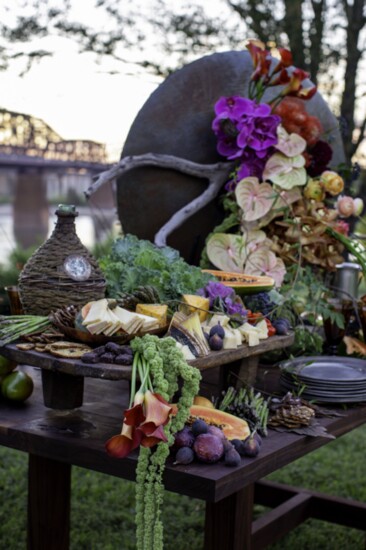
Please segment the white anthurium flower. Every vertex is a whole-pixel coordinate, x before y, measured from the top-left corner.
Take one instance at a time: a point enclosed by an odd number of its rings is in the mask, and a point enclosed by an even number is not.
[[[279,125],[277,129],[278,142],[275,146],[276,149],[288,157],[294,157],[300,155],[306,148],[307,144],[305,140],[299,134],[293,133],[289,134],[282,125]]]
[[[274,200],[276,196],[271,185],[268,183],[260,183],[257,177],[247,177],[239,182],[235,189],[235,194],[237,202],[243,213],[242,217],[244,221],[253,221],[262,218],[265,214],[271,210]]]
[[[221,233],[213,234],[208,241],[206,250],[210,262],[220,270],[232,272],[243,273],[243,267],[248,255],[260,248],[268,241],[266,234],[262,231],[258,230],[256,231],[250,231],[246,232],[242,235],[237,235]],[[264,246],[268,247],[268,243]]]
[[[243,266],[247,256],[246,247],[246,240],[240,235],[236,235],[221,233],[216,233],[210,237],[207,243],[206,251],[209,259],[212,264],[219,269],[225,271],[243,273]]]
[[[286,273],[286,269],[283,260],[275,255],[276,254],[267,248],[261,248],[254,253],[249,255],[244,267],[245,273],[255,275],[266,275],[274,279],[276,287],[280,287]]]
[[[267,162],[263,174],[263,179],[271,181],[279,187],[286,190],[289,190],[295,187],[306,185],[307,175],[304,167],[305,163],[305,159],[302,155],[298,155],[291,158],[287,157],[281,153],[276,153],[270,157]]]

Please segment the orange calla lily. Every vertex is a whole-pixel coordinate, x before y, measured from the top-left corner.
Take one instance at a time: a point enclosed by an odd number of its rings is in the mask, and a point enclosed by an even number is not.
[[[156,425],[154,426],[164,425],[168,422],[169,418],[172,408],[167,401],[163,399],[160,395],[147,390],[144,397],[144,413],[146,418],[143,424],[151,422]]]
[[[140,445],[143,434],[139,432],[132,426],[127,425],[123,423],[121,434],[113,436],[106,442],[105,447],[109,455],[118,458],[124,458]]]
[[[124,412],[124,419],[121,434],[114,436],[107,441],[105,446],[108,454],[117,458],[124,458],[140,445],[144,447],[151,447],[162,441],[166,442],[167,438],[163,428],[168,423],[172,408],[167,401],[162,398],[159,394],[153,393],[147,389],[145,393],[137,392],[134,401],[134,406]]]

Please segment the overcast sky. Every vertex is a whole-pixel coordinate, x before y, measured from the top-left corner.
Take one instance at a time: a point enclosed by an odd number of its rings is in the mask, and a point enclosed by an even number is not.
[[[116,65],[106,59],[99,67],[89,54],[78,55],[76,46],[69,41],[61,39],[54,39],[55,55],[34,65],[30,72],[20,78],[21,62],[13,64],[9,70],[0,72],[0,106],[6,109],[22,112],[41,118],[65,139],[89,139],[106,143],[112,161],[118,159],[127,133],[138,111],[160,82],[157,77],[141,74],[132,75],[134,68],[118,63],[118,73],[110,74],[109,69],[116,70]]]

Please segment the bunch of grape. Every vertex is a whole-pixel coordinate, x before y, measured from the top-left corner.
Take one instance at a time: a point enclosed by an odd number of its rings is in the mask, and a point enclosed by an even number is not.
[[[245,307],[253,312],[260,312],[265,316],[269,317],[276,307],[276,305],[271,299],[268,292],[262,292],[249,296],[245,298]]]

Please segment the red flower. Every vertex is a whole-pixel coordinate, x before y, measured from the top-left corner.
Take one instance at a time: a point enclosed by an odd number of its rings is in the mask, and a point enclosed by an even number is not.
[[[124,420],[121,433],[110,438],[105,444],[108,454],[117,458],[124,458],[140,445],[144,447],[151,447],[162,441],[166,442],[167,440],[163,427],[168,423],[172,408],[160,395],[148,390],[144,393],[139,392],[135,395],[134,406],[124,412]]]
[[[279,47],[278,50],[280,54],[281,58],[281,63],[280,61],[281,68],[284,67],[288,67],[293,65],[293,60],[292,53],[288,50],[284,48]]]
[[[275,78],[272,78],[269,84],[271,86],[282,85],[286,84],[290,81],[290,77],[286,69],[284,67],[277,75]]]
[[[281,96],[292,96],[300,98],[304,100],[310,99],[316,92],[317,88],[314,86],[306,88],[303,87],[302,82],[309,77],[309,74],[301,69],[295,68],[290,77],[290,80],[287,86],[281,91]]]
[[[253,65],[255,69],[251,76],[251,81],[257,81],[260,77],[268,75],[271,63],[270,55],[268,51],[264,49],[264,45],[258,41],[253,40],[248,42],[247,48],[249,51],[252,58]],[[261,44],[261,46],[255,45],[257,44]]]

